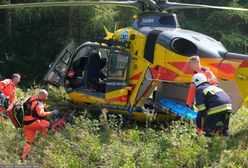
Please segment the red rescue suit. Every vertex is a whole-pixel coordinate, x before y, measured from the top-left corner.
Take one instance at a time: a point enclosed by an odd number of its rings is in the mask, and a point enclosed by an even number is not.
[[[15,85],[17,85],[10,79],[6,79],[0,82],[0,92],[2,92],[2,94],[3,94],[5,98],[9,99],[12,104],[15,100],[15,95],[16,89]],[[0,110],[1,113],[4,109],[1,105]]]
[[[44,104],[39,100],[38,96],[34,96],[27,100],[31,105],[30,104],[29,114],[25,114],[23,119],[24,127],[24,134],[26,138],[26,142],[27,142],[23,147],[23,152],[21,157],[22,159],[26,159],[27,156],[32,147],[31,148],[31,143],[34,141],[35,137],[37,131],[40,130],[42,131],[41,135],[44,136],[46,135],[48,131],[47,129],[50,125],[50,122],[46,121],[45,118],[51,115],[49,114],[51,113],[45,113],[44,110]]]
[[[197,71],[199,72],[194,72],[195,74],[198,73],[202,73],[206,75],[208,82],[209,83],[212,85],[219,86],[218,80],[216,78],[212,71],[211,71],[206,67],[202,67]],[[189,107],[192,107],[194,98],[195,98],[196,88],[194,84],[192,83],[191,82],[187,98],[186,103]]]

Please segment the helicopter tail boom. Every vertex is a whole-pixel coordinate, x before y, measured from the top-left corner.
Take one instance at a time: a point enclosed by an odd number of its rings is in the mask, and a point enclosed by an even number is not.
[[[225,53],[220,53],[220,55],[221,55],[223,59],[228,60],[233,60],[231,59],[240,60],[248,60],[248,55],[241,54],[235,53],[227,52]]]

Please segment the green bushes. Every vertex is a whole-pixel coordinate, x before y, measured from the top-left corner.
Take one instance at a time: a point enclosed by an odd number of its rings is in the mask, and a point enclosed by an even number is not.
[[[23,163],[19,162],[18,154],[20,153],[25,140],[22,135],[22,130],[16,130],[9,121],[0,117],[0,165],[13,164],[24,164],[42,165],[42,167],[99,167],[120,167],[125,168],[140,167],[144,168],[149,167],[248,167],[248,133],[247,128],[248,120],[247,116],[248,114],[247,109],[243,108],[232,117],[230,125],[232,134],[230,138],[215,137],[211,138],[196,135],[194,125],[186,123],[183,120],[172,123],[171,127],[156,129],[151,126],[138,126],[133,124],[120,130],[117,119],[106,120],[102,115],[99,120],[95,120],[87,118],[87,111],[82,110],[82,115],[74,120],[72,125],[67,125],[59,132],[55,133],[51,133],[38,144],[34,144],[30,156],[30,160]],[[60,90],[52,88],[48,88],[49,92],[49,97],[47,104],[49,109],[59,108],[61,111],[61,116],[65,116],[72,110],[73,106],[69,101],[65,94]],[[26,95],[20,90],[17,91],[20,98]],[[38,90],[34,89],[28,90],[26,96]]]

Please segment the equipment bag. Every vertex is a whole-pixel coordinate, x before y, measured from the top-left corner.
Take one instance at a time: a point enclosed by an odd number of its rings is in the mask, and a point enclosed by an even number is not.
[[[18,104],[16,105],[11,104],[7,110],[7,114],[12,122],[14,124],[15,128],[21,128],[23,127],[23,123],[24,111],[23,105]]]
[[[4,96],[5,95],[0,94],[0,106],[4,107],[4,109],[7,109],[10,104],[10,100]]]

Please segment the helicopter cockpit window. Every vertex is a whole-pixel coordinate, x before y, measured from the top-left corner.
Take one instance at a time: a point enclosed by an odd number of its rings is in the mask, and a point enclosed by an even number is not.
[[[59,73],[54,72],[50,72],[52,73],[48,76],[48,80],[55,83],[60,83],[60,81],[61,77],[57,74]]]
[[[67,66],[69,62],[70,58],[70,54],[67,52],[62,58],[61,60],[56,63],[54,71],[52,72],[51,73],[48,77],[48,80],[56,83],[60,83],[61,77],[64,76],[67,70]]]
[[[70,54],[66,53],[68,54],[65,54],[65,55],[62,59],[64,63],[68,64],[68,63],[70,59]]]
[[[120,51],[116,51],[118,52],[114,52],[110,53],[110,57],[108,69],[108,79],[109,79],[126,80],[127,74],[128,67],[127,69],[128,61],[128,56],[122,55]]]
[[[61,75],[64,75],[66,72],[68,63],[70,58],[70,54],[68,53],[67,53],[62,57],[61,61],[59,61],[56,65],[56,69],[55,67],[56,71],[60,72]]]
[[[167,14],[168,15],[154,15],[140,16],[140,18],[136,19],[133,25],[133,27],[165,27],[174,28],[179,27],[179,26],[175,17],[175,16]]]
[[[159,19],[159,23],[163,25],[173,26],[177,24],[176,23],[174,19],[175,18],[169,15],[167,16],[161,16]]]

